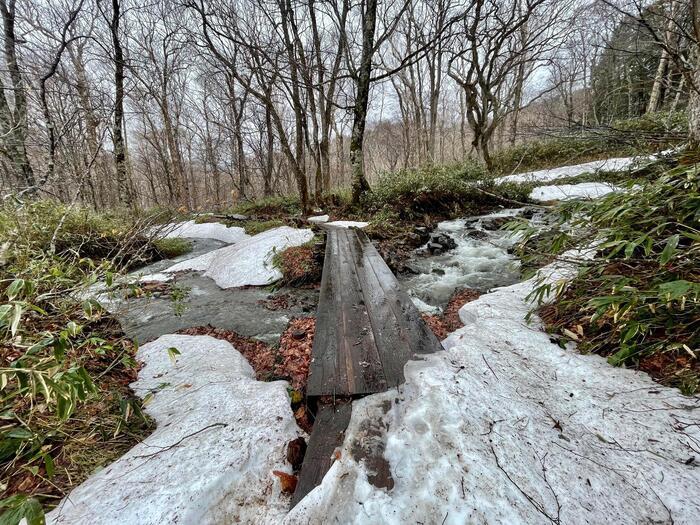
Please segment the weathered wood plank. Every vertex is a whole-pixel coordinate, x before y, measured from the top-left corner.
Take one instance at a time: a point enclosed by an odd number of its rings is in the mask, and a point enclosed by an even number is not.
[[[333,451],[342,444],[351,413],[351,400],[353,396],[385,391],[404,382],[403,370],[405,363],[421,354],[442,350],[440,343],[424,322],[408,295],[404,292],[393,274],[364,233],[345,229],[327,229],[327,241],[317,320],[307,392],[310,399],[334,400],[333,404],[319,403],[316,419],[292,503],[296,505],[306,494],[319,484],[332,463]],[[363,459],[377,466],[374,483],[386,488],[393,486],[390,469],[379,451],[370,450],[369,454],[380,454],[375,458],[367,456]]]
[[[354,231],[345,229],[338,233],[341,283],[341,295],[343,300],[341,325],[338,333],[344,354],[348,385],[347,394],[352,395],[374,393],[386,390],[386,383],[363,292],[355,257],[351,248],[351,242],[354,237]]]
[[[386,390],[386,383],[358,275],[356,261],[350,248],[350,237],[347,229],[330,229],[327,234],[327,245],[326,256],[332,259],[324,261],[324,276],[317,317],[317,330],[312,351],[313,357],[307,389],[308,396],[336,395],[353,395],[380,392]]]
[[[326,404],[320,403],[317,411],[316,418],[298,480],[297,486],[292,499],[292,506],[296,505],[305,495],[318,486],[333,462],[333,451],[342,445],[351,414],[351,401],[347,401],[333,404]]]
[[[432,353],[442,350],[442,346],[440,342],[423,320],[420,313],[414,305],[407,293],[403,290],[393,274],[372,244],[368,237],[362,232],[356,232],[363,247],[363,252],[367,262],[365,266],[373,270],[379,283],[387,297],[387,303],[395,313],[400,330],[408,337],[409,347],[414,354],[425,354]]]
[[[317,322],[307,393],[310,397],[327,395],[350,396],[380,392],[404,382],[403,369],[406,362],[421,354],[439,351],[442,347],[430,329],[426,326],[417,310],[371,242],[362,231],[332,228],[327,230],[327,244]]]
[[[338,312],[341,302],[340,293],[336,290],[337,284],[336,269],[338,262],[337,233],[331,230],[326,233],[326,246],[316,324],[317,328],[312,346],[312,360],[307,390],[314,393],[332,391],[338,379],[336,369],[339,351],[337,334],[328,328],[337,322]]]
[[[354,234],[351,248],[358,259],[358,266],[365,300],[370,317],[372,327],[387,386],[393,388],[404,381],[403,370],[404,365],[413,355],[410,346],[410,342],[401,329],[401,325],[389,303],[389,299],[371,266],[372,262],[367,258],[366,247],[362,245],[358,236]]]

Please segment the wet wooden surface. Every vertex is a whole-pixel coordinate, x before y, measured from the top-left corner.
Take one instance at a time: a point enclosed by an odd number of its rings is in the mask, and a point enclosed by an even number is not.
[[[326,250],[307,395],[312,396],[354,396],[382,392],[404,382],[403,369],[407,361],[442,348],[436,337],[425,324],[409,297],[401,288],[395,277],[365,234],[358,229],[328,228]]]
[[[321,482],[332,463],[335,449],[341,447],[351,415],[352,399],[395,388],[404,382],[403,367],[410,360],[442,349],[440,342],[424,322],[419,313],[367,236],[361,230],[327,227],[326,232],[326,248],[307,392],[308,403],[317,406],[315,422],[292,501],[293,506]],[[390,490],[393,486],[390,469],[380,449],[356,452],[361,460],[372,467],[374,474],[370,480],[373,484]]]
[[[340,400],[337,402],[319,403],[313,430],[311,434],[295,491],[292,500],[292,506],[296,505],[305,495],[319,485],[334,460],[334,451],[342,446],[344,437],[351,415],[351,400]]]

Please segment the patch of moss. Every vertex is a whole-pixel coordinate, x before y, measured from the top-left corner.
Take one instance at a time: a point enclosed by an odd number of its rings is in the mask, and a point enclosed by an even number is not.
[[[192,250],[192,245],[190,241],[180,238],[165,238],[159,239],[153,241],[154,246],[160,251],[165,258],[173,258],[188,253]]]
[[[272,220],[267,220],[263,221],[253,220],[246,221],[241,223],[245,230],[248,235],[255,235],[274,228],[286,225],[282,220],[274,219]]]

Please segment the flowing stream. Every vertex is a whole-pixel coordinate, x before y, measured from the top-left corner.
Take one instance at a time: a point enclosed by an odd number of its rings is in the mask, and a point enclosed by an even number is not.
[[[399,276],[400,281],[419,309],[429,313],[435,313],[444,308],[455,291],[465,288],[470,288],[485,292],[493,288],[513,284],[520,280],[520,261],[508,252],[517,240],[507,231],[498,229],[505,223],[518,216],[529,214],[526,208],[507,209],[486,215],[448,221],[439,223],[434,233],[443,233],[448,235],[457,243],[455,248],[437,255],[428,255],[426,247],[418,249],[407,266],[412,269],[414,273],[405,273]]]

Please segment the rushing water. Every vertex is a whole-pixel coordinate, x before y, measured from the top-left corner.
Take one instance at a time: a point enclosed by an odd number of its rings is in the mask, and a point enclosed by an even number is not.
[[[508,253],[508,249],[517,241],[508,232],[497,229],[500,223],[521,213],[522,209],[508,209],[487,215],[442,222],[437,227],[436,232],[444,232],[451,236],[457,244],[456,248],[439,255],[425,255],[422,249],[417,250],[409,265],[416,273],[399,276],[400,281],[422,311],[434,311],[445,306],[454,292],[459,289],[470,288],[485,291],[495,287],[510,285],[520,280],[520,265],[517,259]]]

